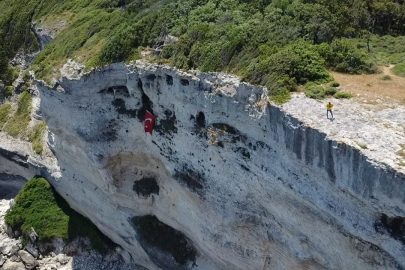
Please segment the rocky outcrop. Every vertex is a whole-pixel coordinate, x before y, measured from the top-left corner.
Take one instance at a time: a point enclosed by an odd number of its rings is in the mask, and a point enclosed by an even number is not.
[[[49,144],[59,163],[39,172],[52,181],[56,189],[75,209],[91,219],[104,233],[128,251],[136,262],[151,269],[405,269],[405,248],[402,237],[403,227],[395,225],[405,218],[405,176],[393,169],[378,162],[371,162],[360,150],[341,142],[332,140],[320,131],[311,128],[278,107],[268,104],[266,93],[263,89],[240,82],[236,77],[220,74],[184,73],[166,66],[146,65],[140,62],[134,65],[115,64],[83,76],[66,74],[52,89],[39,81],[42,114],[49,127]],[[143,120],[146,109],[157,117],[153,136],[143,132]],[[14,159],[4,159],[21,167]],[[20,169],[31,175],[31,168]]]
[[[92,270],[97,269],[120,270],[143,270],[143,268],[135,265],[125,263],[122,259],[122,255],[126,256],[127,253],[120,248],[108,251],[102,256],[91,248],[90,241],[86,238],[77,238],[73,241],[69,243],[65,243],[62,239],[53,239],[53,241],[42,243],[37,242],[38,238],[34,230],[23,241],[13,238],[16,234],[10,233],[10,229],[4,224],[4,215],[13,201],[5,200],[0,200],[0,269],[5,270],[23,270],[27,269],[48,270]]]

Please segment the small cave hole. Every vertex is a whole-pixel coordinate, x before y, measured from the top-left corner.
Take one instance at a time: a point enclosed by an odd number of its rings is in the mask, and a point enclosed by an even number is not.
[[[153,194],[159,195],[159,186],[155,178],[149,177],[145,177],[138,181],[135,181],[133,188],[134,191],[139,195],[144,196],[142,197],[147,197]]]
[[[166,81],[168,85],[173,85],[173,77],[170,75],[166,75]]]
[[[199,113],[198,111],[196,118],[196,122],[197,126],[201,127],[205,127],[206,122],[205,121],[205,115],[204,113],[200,111]]]
[[[144,117],[147,109],[150,113],[154,114],[153,110],[152,108],[153,104],[147,95],[142,91],[142,106],[138,111],[137,115],[140,122],[141,120],[141,123],[144,119]]]
[[[183,86],[188,86],[189,85],[189,81],[186,79],[181,79],[180,82]]]
[[[143,92],[143,84],[141,79],[138,79],[138,81],[137,85],[139,89]]]

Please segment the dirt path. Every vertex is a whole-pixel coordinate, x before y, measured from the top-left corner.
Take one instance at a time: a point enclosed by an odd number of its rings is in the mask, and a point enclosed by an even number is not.
[[[360,98],[361,103],[369,103],[374,104],[378,98],[379,99],[386,100],[386,102],[397,102],[405,105],[405,77],[401,77],[396,75],[391,72],[392,65],[388,67],[384,66],[380,67],[382,73],[378,74],[362,75],[355,75],[343,74],[335,72],[331,72],[335,80],[340,83],[342,90],[352,93],[356,98]],[[382,80],[381,77],[385,75],[390,76],[391,80]]]

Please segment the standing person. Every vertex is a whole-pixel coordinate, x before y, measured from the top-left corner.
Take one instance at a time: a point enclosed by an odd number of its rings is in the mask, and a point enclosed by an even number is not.
[[[334,119],[332,110],[333,106],[334,105],[330,102],[328,102],[326,106],[327,108],[327,119],[329,119],[329,118],[328,116],[330,111],[332,117],[331,119],[333,120]]]

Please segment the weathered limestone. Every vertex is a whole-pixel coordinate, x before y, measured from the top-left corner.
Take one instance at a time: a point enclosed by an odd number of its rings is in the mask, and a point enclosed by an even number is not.
[[[115,64],[82,77],[77,74],[81,69],[71,68],[64,78],[52,89],[39,83],[42,114],[49,127],[49,143],[58,160],[59,172],[53,167],[54,187],[77,210],[87,216],[108,236],[127,250],[138,263],[150,269],[402,269],[405,265],[405,252],[404,241],[392,224],[394,219],[402,222],[405,215],[405,176],[386,165],[369,161],[359,149],[331,140],[324,134],[307,126],[278,107],[268,105],[266,93],[263,89],[242,83],[237,78],[221,74],[182,73],[166,66],[146,65],[138,63],[134,66]],[[157,117],[153,136],[144,133],[142,120],[146,109]]]

